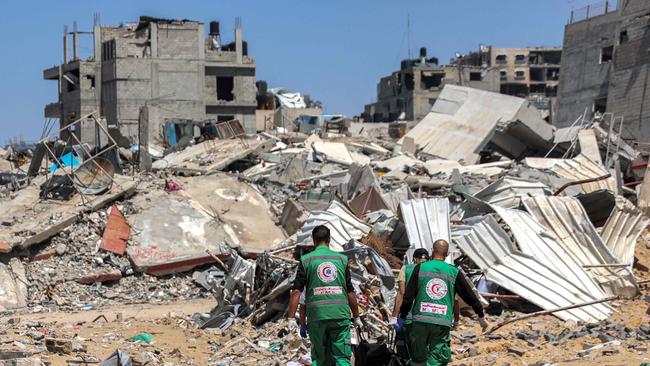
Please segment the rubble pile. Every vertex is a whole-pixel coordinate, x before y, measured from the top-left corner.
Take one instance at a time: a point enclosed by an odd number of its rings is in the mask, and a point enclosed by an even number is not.
[[[253,135],[236,134],[185,141],[183,145],[152,149],[168,154],[153,154],[134,148],[131,160],[121,160],[116,152],[103,169],[89,170],[97,157],[79,155],[78,167],[52,167],[51,161],[31,159],[29,183],[18,184],[15,176],[2,184],[8,195],[0,201],[0,275],[4,279],[0,310],[17,315],[100,311],[105,323],[87,322],[95,340],[78,339],[47,324],[18,323],[7,326],[23,338],[17,343],[33,346],[33,352],[47,358],[62,343],[66,353],[100,360],[127,356],[152,364],[309,364],[309,342],[286,332],[286,312],[298,259],[312,248],[311,230],[320,224],[330,227],[332,249],[347,256],[367,338],[380,339],[393,331],[388,325],[397,293],[396,273],[418,247],[431,250],[434,240],[443,239],[451,243],[448,260],[469,276],[486,309],[493,327],[481,335],[469,317],[461,319],[454,332],[454,352],[471,364],[488,364],[511,356],[531,358],[543,365],[545,351],[554,362],[593,357],[613,348],[637,355],[649,337],[643,314],[625,322],[626,311],[645,312],[649,260],[645,247],[650,197],[650,179],[641,181],[633,168],[647,155],[604,131],[610,130],[599,117],[585,122],[577,129],[560,133],[538,116],[530,104],[457,86],[442,92],[451,101],[461,92],[466,94],[453,114],[442,105],[408,131],[366,132],[358,126],[334,133],[316,128],[309,134],[278,129]],[[160,316],[140,322],[105,315],[113,309],[135,304],[182,307],[197,303],[202,307],[184,309],[182,316]],[[129,342],[129,338],[161,326],[170,333],[175,325],[192,346],[186,349]],[[101,342],[122,352],[91,354]],[[69,342],[85,344],[88,351],[67,351]],[[453,128],[474,127],[463,139]],[[572,350],[556,355],[551,350],[564,347]],[[73,147],[59,153],[72,154]]]

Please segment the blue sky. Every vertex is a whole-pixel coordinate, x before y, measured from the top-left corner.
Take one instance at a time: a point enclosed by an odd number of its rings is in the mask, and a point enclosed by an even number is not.
[[[242,16],[244,37],[249,43],[249,54],[257,60],[257,78],[267,80],[271,87],[281,86],[306,93],[323,102],[328,113],[343,113],[351,116],[362,112],[364,104],[374,101],[378,79],[399,67],[399,61],[407,56],[406,18],[410,14],[410,36],[411,54],[416,55],[420,46],[427,47],[429,56],[437,56],[441,62],[447,62],[457,50],[464,53],[478,48],[481,43],[498,47],[561,46],[563,31],[571,10],[587,3],[583,0],[411,0],[399,1],[377,0],[266,1],[122,0],[102,1],[86,0],[4,2],[0,18],[0,38],[3,50],[0,60],[0,76],[3,84],[0,90],[0,145],[12,136],[33,140],[39,137],[44,123],[43,106],[56,100],[56,82],[42,80],[42,70],[62,62],[62,38],[63,26],[77,20],[80,30],[91,30],[94,12],[100,12],[102,24],[113,25],[136,20],[142,15],[170,18],[185,18],[208,22],[212,20],[220,20],[223,41],[232,40],[235,16]],[[86,57],[92,52],[91,42],[84,42],[80,48],[81,56]]]

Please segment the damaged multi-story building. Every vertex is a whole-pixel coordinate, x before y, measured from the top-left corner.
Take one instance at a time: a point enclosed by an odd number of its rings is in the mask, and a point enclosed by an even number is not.
[[[498,48],[481,44],[479,51],[473,52],[454,61],[468,66],[470,65],[496,69],[499,75],[499,93],[528,99],[538,110],[546,113],[551,120],[554,113],[561,68],[562,48],[556,47]]]
[[[491,91],[499,91],[498,73],[492,70],[478,66],[448,65],[439,65],[436,57],[427,58],[426,49],[420,48],[420,58],[402,60],[400,69],[385,77],[381,78],[377,86],[377,101],[365,106],[362,116],[365,121],[372,122],[388,122],[400,119],[407,120],[420,120],[428,113],[446,84],[461,85]]]
[[[626,139],[647,142],[650,138],[650,95],[648,91],[648,82],[650,78],[650,2],[646,0],[619,0],[618,3],[613,1],[603,1],[572,11],[569,23],[565,26],[562,66],[563,71],[558,92],[559,102],[558,118],[554,122],[559,127],[568,127],[587,111],[587,120],[595,113],[612,113],[605,119],[616,118],[617,122],[615,128],[618,129],[622,118],[622,136]]]
[[[145,116],[150,134],[162,133],[164,124],[168,122],[238,119],[248,132],[255,132],[256,88],[256,62],[249,57],[247,43],[243,40],[239,17],[235,28],[234,42],[222,44],[219,22],[209,22],[209,36],[205,36],[203,23],[197,21],[161,19],[142,16],[137,24],[123,24],[119,26],[101,26],[96,18],[92,32],[78,32],[75,25],[73,32],[64,31],[62,64],[44,70],[44,79],[58,81],[58,101],[47,105],[44,110],[46,118],[59,119],[61,127],[94,112],[104,117],[112,134],[118,135],[123,142],[137,143],[143,107],[149,107]],[[93,54],[83,61],[79,55],[79,36],[92,36]],[[72,39],[72,57],[68,57],[70,40]]]
[[[366,121],[395,121],[402,112],[405,120],[419,120],[429,113],[433,104],[445,84],[460,85],[525,98],[548,116],[552,115],[560,74],[560,64],[562,49],[557,47],[507,48],[496,48],[489,46],[480,46],[480,50],[464,56],[459,55],[450,61],[450,65],[438,66],[437,59],[404,60],[400,70],[380,80],[378,85],[377,102],[365,106],[364,117]]]

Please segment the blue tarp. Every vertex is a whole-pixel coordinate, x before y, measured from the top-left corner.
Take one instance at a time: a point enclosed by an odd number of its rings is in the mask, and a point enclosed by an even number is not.
[[[69,152],[59,158],[59,161],[65,166],[70,166],[74,168],[75,167],[79,166],[80,164],[77,158],[72,152]],[[56,163],[50,167],[50,173],[54,172],[55,170],[59,168],[58,164]]]

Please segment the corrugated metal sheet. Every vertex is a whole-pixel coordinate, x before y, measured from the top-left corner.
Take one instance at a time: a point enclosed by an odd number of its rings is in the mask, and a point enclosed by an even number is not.
[[[619,196],[616,199],[616,203],[615,207],[602,230],[602,236],[607,246],[615,257],[616,256],[621,263],[632,265],[634,259],[634,255],[636,243],[639,237],[648,225],[650,220],[646,217],[629,201],[623,197]]]
[[[572,197],[544,196],[537,196],[524,199],[523,203],[527,210],[545,227],[561,242],[569,254],[573,256],[580,265],[596,265],[621,264],[607,247],[588,217],[584,209],[578,200]],[[620,295],[630,297],[635,296],[638,290],[632,274],[628,268],[604,267],[589,268],[588,273],[609,295]]]
[[[571,282],[588,293],[593,295],[597,298],[605,298],[606,294],[580,264],[554,236],[528,213],[524,211],[492,206],[495,211],[504,221],[508,226],[514,238],[516,245],[522,253],[533,257]]]
[[[513,177],[506,176],[501,178],[492,184],[475,194],[474,197],[490,204],[508,208],[516,208],[520,207],[522,197],[526,197],[529,195],[549,195],[550,193],[547,186],[541,183]]]
[[[523,163],[527,166],[536,169],[545,170],[547,169],[557,174],[557,175],[570,181],[577,181],[601,177],[608,174],[604,168],[593,161],[586,156],[581,154],[572,159],[555,159],[533,158],[525,158]],[[587,193],[602,189],[606,189],[615,192],[617,191],[616,181],[614,177],[610,177],[606,179],[594,182],[581,184],[580,187],[583,193]]]
[[[342,251],[344,246],[351,240],[359,240],[370,232],[371,227],[358,219],[344,206],[337,201],[333,201],[326,211],[313,211],[298,233],[296,242],[302,244],[312,243],[311,233],[314,227],[321,225],[327,226],[330,230],[331,239],[330,244],[331,249],[337,251]]]
[[[418,199],[403,201],[400,204],[400,210],[409,240],[410,246],[408,253],[409,258],[414,250],[420,248],[426,248],[430,253],[434,241],[443,239],[450,243],[450,253],[454,252],[451,237],[449,215],[449,202],[447,198],[429,198],[425,199]]]
[[[596,300],[603,297],[591,293],[569,279],[562,273],[550,268],[535,257],[525,254],[517,249],[511,241],[508,234],[501,228],[491,215],[468,220],[469,226],[462,227],[454,236],[457,244],[467,256],[483,270],[487,279],[519,295],[544,309],[551,309]],[[611,308],[603,304],[598,304],[555,313],[555,315],[565,320],[596,322],[607,318],[611,312]],[[539,238],[538,243],[544,242],[545,238]]]

